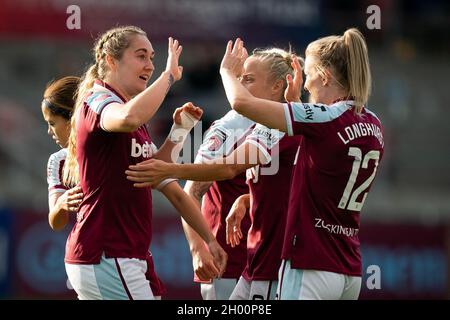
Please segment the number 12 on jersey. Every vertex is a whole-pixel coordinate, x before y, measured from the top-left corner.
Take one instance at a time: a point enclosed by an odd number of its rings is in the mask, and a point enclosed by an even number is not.
[[[378,150],[373,150],[368,152],[363,158],[361,149],[354,147],[350,147],[349,150],[348,155],[355,158],[353,162],[352,169],[350,176],[342,196],[339,202],[338,208],[343,209],[347,209],[353,211],[361,211],[362,208],[367,196],[367,191],[364,195],[360,203],[356,201],[356,200],[360,194],[366,190],[370,185],[374,178],[376,173],[379,161],[380,153]],[[353,190],[360,168],[367,169],[370,159],[375,161],[373,172],[360,186]]]

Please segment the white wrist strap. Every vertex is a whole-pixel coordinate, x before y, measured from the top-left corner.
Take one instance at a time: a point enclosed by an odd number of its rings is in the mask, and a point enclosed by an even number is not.
[[[199,120],[195,118],[195,117],[188,113],[183,111],[180,115],[181,117],[181,124],[176,124],[174,123],[170,131],[169,136],[169,140],[174,143],[176,144],[183,143],[189,133],[192,129],[198,122]]]

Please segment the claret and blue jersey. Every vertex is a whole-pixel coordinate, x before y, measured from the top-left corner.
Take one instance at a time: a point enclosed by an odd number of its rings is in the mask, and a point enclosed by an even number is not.
[[[355,113],[352,99],[347,101],[339,101],[331,105],[298,103],[284,105],[285,116],[289,135],[300,135],[304,137],[294,174],[290,198],[287,226],[282,258],[291,261],[292,268],[321,270],[361,277],[361,259],[358,236],[360,221],[360,213],[376,173],[379,162],[384,154],[383,128],[377,116],[365,107],[360,114]]]
[[[113,102],[122,104],[126,101],[113,89],[101,81],[96,81],[92,92],[87,98],[82,108],[78,111],[76,124],[77,136],[77,158],[79,165],[80,181],[84,195],[78,216],[77,222],[69,236],[66,247],[65,263],[97,264],[104,252],[106,257],[114,257],[146,259],[152,235],[152,200],[150,188],[135,188],[132,182],[126,179],[125,171],[129,166],[151,158],[156,151],[145,125],[130,133],[107,132],[103,128],[101,123],[104,110]]]

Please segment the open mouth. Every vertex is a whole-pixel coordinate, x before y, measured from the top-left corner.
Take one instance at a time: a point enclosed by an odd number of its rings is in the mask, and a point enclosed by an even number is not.
[[[149,76],[147,75],[143,75],[139,76],[139,78],[145,81],[148,81],[149,80]]]

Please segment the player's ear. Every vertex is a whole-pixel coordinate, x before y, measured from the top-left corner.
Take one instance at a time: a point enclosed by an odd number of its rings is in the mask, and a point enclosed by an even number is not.
[[[277,80],[276,80],[272,87],[272,91],[275,96],[279,96],[280,94],[284,93],[284,88],[285,80],[283,79],[279,79]]]
[[[326,71],[322,74],[321,75],[322,84],[324,87],[330,84],[331,82],[332,76],[329,70],[327,69],[324,70]]]
[[[117,66],[117,62],[111,55],[107,54],[106,55],[106,61],[108,66],[111,71],[115,71]]]

